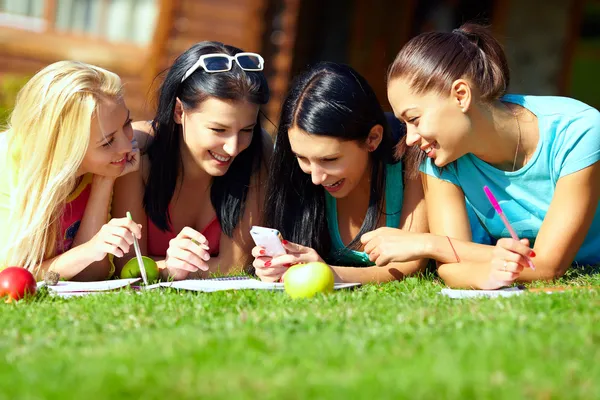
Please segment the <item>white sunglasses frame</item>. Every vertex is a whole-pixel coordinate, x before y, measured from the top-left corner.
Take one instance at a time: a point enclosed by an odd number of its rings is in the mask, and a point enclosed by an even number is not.
[[[188,70],[183,77],[181,81],[182,83],[184,81],[200,67],[202,67],[205,72],[210,73],[216,73],[230,71],[233,65],[234,59],[238,65],[242,70],[249,71],[262,71],[264,68],[264,60],[262,56],[256,53],[250,52],[240,52],[233,56],[223,53],[213,53],[207,54],[200,56],[197,62],[191,67]],[[217,70],[213,70],[209,71],[206,66],[205,61],[208,58],[216,56],[225,58],[229,61],[227,69]],[[237,58],[243,56],[249,56],[258,58],[259,62],[258,68],[251,69],[242,67],[242,66]]]

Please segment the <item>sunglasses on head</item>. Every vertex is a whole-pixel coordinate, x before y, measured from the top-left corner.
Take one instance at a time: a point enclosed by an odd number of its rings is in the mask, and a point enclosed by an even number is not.
[[[242,52],[232,56],[222,53],[214,53],[202,55],[198,60],[185,74],[181,82],[185,81],[188,77],[200,67],[201,67],[208,73],[214,73],[230,71],[233,65],[234,60],[243,71],[262,71],[264,66],[264,59],[258,53]]]

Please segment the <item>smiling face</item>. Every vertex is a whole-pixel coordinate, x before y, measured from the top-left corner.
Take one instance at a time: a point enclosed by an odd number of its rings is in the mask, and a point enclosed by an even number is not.
[[[460,93],[451,93],[446,97],[436,92],[432,91],[422,94],[414,93],[408,83],[403,78],[395,78],[388,84],[388,98],[397,118],[406,122],[407,130],[406,141],[408,146],[417,146],[433,159],[436,166],[442,167],[456,160],[469,152],[469,142],[471,138],[471,119],[465,114],[469,107],[470,91],[465,104],[465,97]]]
[[[90,142],[78,174],[92,173],[99,176],[118,177],[123,171],[126,165],[128,153],[132,151],[133,132],[129,112],[123,100],[107,100],[99,102],[91,123]]]
[[[316,185],[322,185],[334,198],[344,198],[359,186],[359,183],[369,177],[369,150],[377,147],[381,140],[381,132],[378,128],[374,138],[371,134],[366,143],[360,143],[356,141],[345,141],[335,137],[310,134],[295,126],[287,130],[292,151],[296,156],[300,167],[304,173],[311,175],[312,183]]]
[[[183,110],[179,99],[174,121],[183,126],[183,135],[184,143],[196,163],[211,176],[221,176],[226,173],[236,156],[249,147],[253,137],[253,131],[256,124],[259,110],[259,105],[244,101],[223,100],[211,97],[203,101],[196,109],[189,111]]]

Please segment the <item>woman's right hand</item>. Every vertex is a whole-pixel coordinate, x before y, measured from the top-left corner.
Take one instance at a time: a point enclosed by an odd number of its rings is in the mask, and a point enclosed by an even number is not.
[[[503,238],[498,240],[493,251],[493,257],[489,265],[489,274],[488,279],[484,286],[485,289],[496,289],[513,284],[520,274],[523,269],[529,267],[528,261],[528,257],[533,257],[536,255],[529,246],[529,239],[522,239],[519,241],[509,238]]]
[[[140,164],[140,151],[137,140],[133,138],[132,142],[132,150],[126,154],[126,162],[125,167],[119,176],[123,176],[131,172],[138,171]]]
[[[128,253],[133,242],[134,235],[139,239],[141,236],[142,225],[137,224],[125,217],[126,218],[113,218],[107,223],[103,225],[96,235],[86,244],[90,249],[91,254],[94,261],[99,261],[105,258],[107,254],[112,254],[117,257],[121,257],[125,254]]]
[[[260,280],[264,282],[279,282],[284,273],[287,271],[288,267],[283,266],[279,266],[271,267],[272,257],[267,255],[265,249],[259,246],[255,246],[252,250],[252,256],[255,258],[253,262],[253,266],[255,269],[255,273]]]
[[[209,267],[207,263],[210,259],[209,249],[207,240],[200,232],[185,226],[177,236],[169,242],[169,247],[166,254],[165,265],[168,271],[170,277],[174,280],[179,280],[186,279],[190,272],[204,271],[208,271]]]

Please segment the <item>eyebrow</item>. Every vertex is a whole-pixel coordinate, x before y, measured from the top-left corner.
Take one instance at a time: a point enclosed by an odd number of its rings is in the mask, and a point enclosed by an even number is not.
[[[214,121],[209,121],[208,124],[211,125],[217,125],[224,128],[230,128],[230,126]],[[248,128],[253,127],[256,125],[256,122],[253,123],[248,125],[244,127],[244,129]]]
[[[320,159],[324,159],[337,158],[341,156],[341,153],[337,152],[339,153],[332,153],[332,154],[320,157],[318,158]],[[292,152],[293,154],[298,157],[309,158],[307,157],[306,157],[293,151]]]
[[[401,116],[399,117],[405,116],[406,112],[407,112],[413,109],[414,109],[418,108],[414,106],[410,107],[409,107],[403,110],[402,113],[398,114]]]

